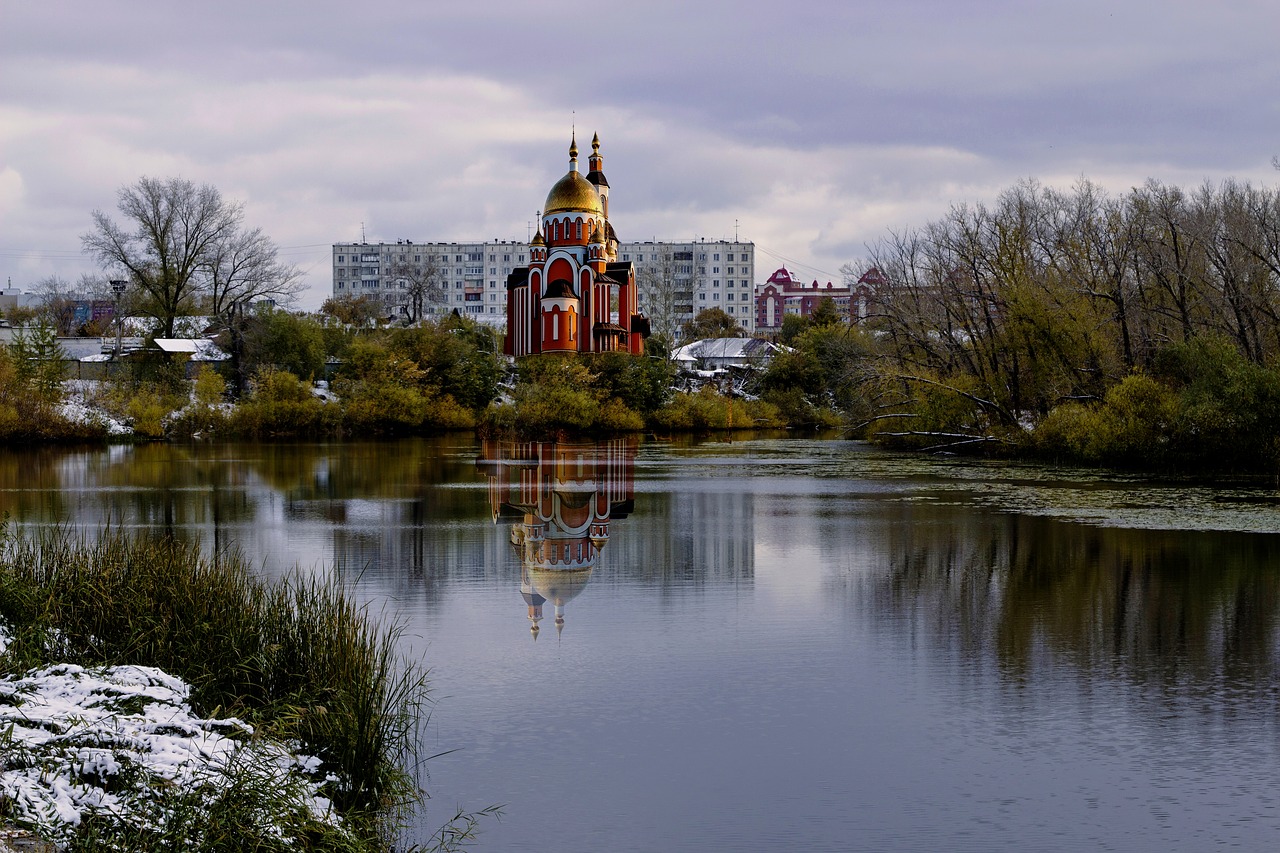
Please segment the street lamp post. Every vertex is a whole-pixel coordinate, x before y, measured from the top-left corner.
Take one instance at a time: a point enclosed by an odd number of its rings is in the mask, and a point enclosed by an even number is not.
[[[127,282],[123,280],[111,280],[110,284],[114,297],[114,312],[117,328],[117,338],[113,357],[113,361],[119,359],[122,342],[122,335],[123,319],[120,313],[120,305],[122,296],[127,287]]]

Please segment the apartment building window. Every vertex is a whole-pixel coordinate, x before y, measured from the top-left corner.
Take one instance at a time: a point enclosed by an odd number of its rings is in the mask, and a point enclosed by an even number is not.
[[[735,296],[734,293],[730,292],[727,295],[727,301],[734,301]]]
[[[505,254],[504,253],[503,258],[504,263],[509,263],[511,259],[511,258],[510,254]]]
[[[490,267],[489,274],[492,275],[496,275],[497,273],[497,268],[495,267]]]
[[[714,281],[713,279],[713,286],[715,287],[719,287],[720,285],[720,281],[719,279],[715,279]]]
[[[719,301],[720,297],[720,296],[719,292],[715,292],[713,295],[713,301]]]
[[[343,255],[339,255],[336,260],[340,263],[345,263],[345,256]]]
[[[423,256],[419,255],[415,255],[415,262],[421,262]]]
[[[735,257],[733,253],[729,253],[727,254],[726,255],[726,260],[729,261],[734,261]]]
[[[699,261],[706,261],[706,253],[699,253],[698,258]]]
[[[698,295],[699,301],[705,301],[706,297],[705,293],[700,292]]]
[[[625,261],[630,261],[630,255],[624,253],[622,256],[622,260]]]
[[[714,253],[713,258],[713,260],[718,261],[720,260],[720,254],[718,253]]]
[[[718,274],[720,273],[720,267],[714,265],[713,269],[713,273]]]
[[[461,290],[464,286],[462,281],[458,281],[456,282],[455,283],[455,289]]]
[[[338,282],[337,287],[339,289],[343,289],[344,287],[344,282]]]
[[[731,275],[736,273],[735,272],[735,268],[733,267],[727,267],[726,269],[726,273]],[[731,255],[730,258],[731,260]]]

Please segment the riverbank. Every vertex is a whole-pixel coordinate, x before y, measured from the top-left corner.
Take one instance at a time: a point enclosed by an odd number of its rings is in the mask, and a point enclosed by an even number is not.
[[[373,851],[385,849],[398,811],[421,796],[412,776],[417,727],[427,700],[425,674],[395,656],[396,628],[373,620],[334,578],[264,582],[252,576],[245,561],[235,554],[202,555],[196,546],[108,532],[93,542],[61,532],[33,539],[0,531],[0,623],[6,625],[0,645],[0,729],[4,729],[5,761],[0,778],[0,817],[68,850],[288,850]]]

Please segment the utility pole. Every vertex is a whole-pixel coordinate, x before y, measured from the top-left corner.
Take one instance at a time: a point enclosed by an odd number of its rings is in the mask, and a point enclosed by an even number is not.
[[[114,314],[117,327],[117,338],[112,361],[119,360],[122,342],[123,318],[120,311],[121,305],[121,298],[127,287],[127,282],[123,280],[111,280],[110,285],[114,298]]]

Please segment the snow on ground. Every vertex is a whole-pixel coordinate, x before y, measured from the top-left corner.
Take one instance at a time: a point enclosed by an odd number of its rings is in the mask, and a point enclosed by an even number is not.
[[[60,414],[68,420],[77,423],[104,423],[109,435],[118,436],[132,434],[133,430],[129,425],[111,416],[102,408],[92,405],[91,401],[101,383],[95,380],[66,380],[63,385],[65,396],[60,408]]]
[[[203,803],[211,802],[236,774],[250,773],[276,791],[287,791],[294,807],[336,827],[341,821],[320,789],[334,777],[320,778],[318,759],[293,753],[280,743],[250,739],[251,727],[236,719],[203,719],[193,715],[188,704],[189,686],[157,668],[134,666],[88,668],[61,663],[0,680],[0,800],[6,801],[12,822],[30,825],[50,840],[64,839],[90,812],[107,812],[134,826],[158,829],[165,820],[165,792],[199,793]],[[0,655],[10,640],[4,626],[0,626]]]

